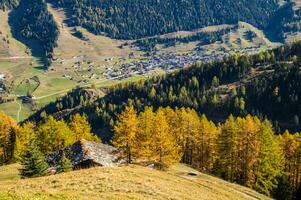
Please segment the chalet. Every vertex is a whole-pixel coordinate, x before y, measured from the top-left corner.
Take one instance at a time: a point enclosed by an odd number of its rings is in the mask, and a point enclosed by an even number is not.
[[[59,162],[62,155],[65,154],[72,163],[75,169],[88,168],[98,166],[117,166],[123,163],[123,160],[119,158],[119,153],[120,153],[118,149],[112,146],[104,144],[101,144],[84,140],[81,140],[62,150],[57,151],[45,157],[47,163],[51,166],[59,166]]]

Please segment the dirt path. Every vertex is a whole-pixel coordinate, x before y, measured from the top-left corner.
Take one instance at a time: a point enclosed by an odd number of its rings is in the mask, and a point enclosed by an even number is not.
[[[17,122],[20,122],[20,113],[22,109],[22,105],[17,101],[14,101],[18,104],[19,108],[17,112],[17,118],[16,116],[17,120],[16,118]]]
[[[33,57],[30,56],[15,56],[11,57],[0,57],[0,60],[5,60],[20,59],[29,59]]]

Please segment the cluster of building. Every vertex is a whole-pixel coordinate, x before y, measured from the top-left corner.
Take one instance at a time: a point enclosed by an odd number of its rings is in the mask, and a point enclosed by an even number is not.
[[[137,59],[129,63],[126,58],[119,58],[119,62],[112,64],[113,58],[106,58],[105,60],[109,64],[105,66],[98,65],[99,68],[105,68],[105,71],[100,74],[94,71],[95,66],[93,62],[86,55],[82,56],[77,56],[73,57],[74,61],[72,67],[77,75],[81,76],[84,80],[79,81],[81,82],[88,83],[90,79],[98,79],[102,76],[109,79],[121,80],[132,76],[136,74],[148,77],[152,76],[158,69],[165,71],[166,73],[170,73],[176,70],[184,68],[196,62],[207,62],[211,60],[218,60],[222,59],[225,55],[231,52],[224,49],[218,49],[214,50],[209,53],[205,51],[202,47],[200,47],[190,52],[179,55],[179,54],[167,52],[160,52],[146,53],[141,59]],[[252,52],[257,47],[250,47],[245,49],[241,49],[240,52]],[[67,73],[68,71],[62,76],[71,80],[74,80],[74,77]],[[57,59],[56,62],[62,63],[65,60]],[[79,74],[79,72],[90,72],[86,74]],[[134,58],[134,54],[129,56],[130,59]]]
[[[129,77],[135,74],[141,75],[146,77],[150,77],[158,68],[168,73],[172,72],[179,69],[182,69],[196,62],[201,61],[206,62],[213,59],[218,59],[222,57],[222,55],[215,54],[209,55],[203,55],[195,53],[179,55],[171,53],[163,53],[161,54],[151,55],[147,57],[143,60],[135,61],[131,63],[125,63],[121,64],[119,68],[116,69],[108,68],[106,70],[103,74],[106,78],[111,79],[118,77],[118,79],[121,79]]]

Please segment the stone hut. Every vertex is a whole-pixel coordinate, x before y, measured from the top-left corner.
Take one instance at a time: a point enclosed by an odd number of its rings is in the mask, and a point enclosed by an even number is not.
[[[74,169],[78,169],[87,168],[98,166],[117,166],[125,162],[119,156],[120,151],[116,148],[112,146],[104,144],[97,143],[84,140],[80,140],[66,148],[55,152],[49,155],[45,158],[48,164],[53,167],[59,167],[59,161],[64,153],[68,159],[73,163]]]

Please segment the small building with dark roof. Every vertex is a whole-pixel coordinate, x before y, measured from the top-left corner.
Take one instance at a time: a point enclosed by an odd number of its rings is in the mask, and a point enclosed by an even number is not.
[[[66,155],[67,158],[72,162],[74,169],[78,169],[94,167],[99,166],[117,166],[125,162],[119,157],[120,151],[116,148],[109,145],[92,142],[84,140],[81,140],[61,150],[55,152],[45,157],[47,163],[53,167],[58,167],[62,155]]]

